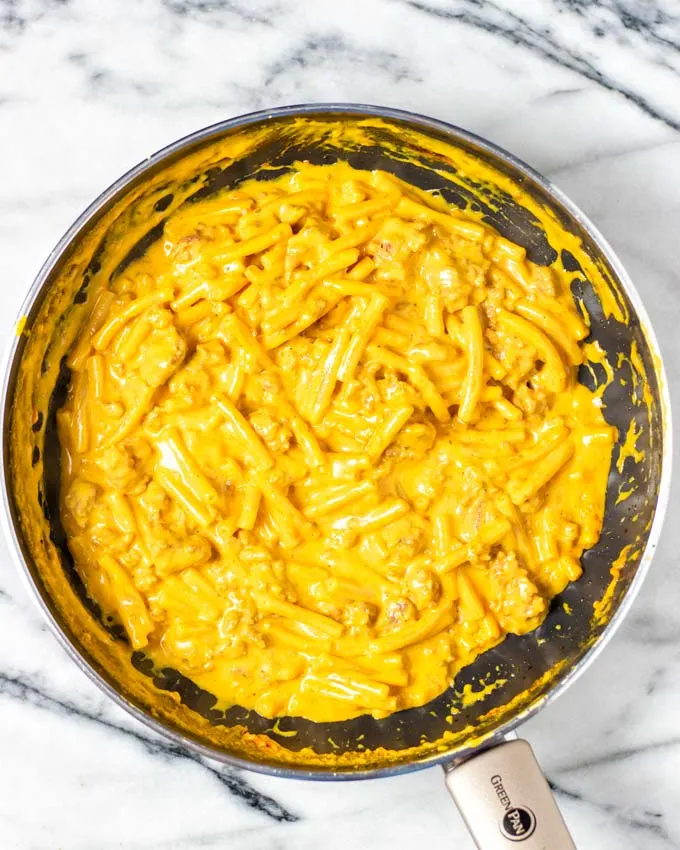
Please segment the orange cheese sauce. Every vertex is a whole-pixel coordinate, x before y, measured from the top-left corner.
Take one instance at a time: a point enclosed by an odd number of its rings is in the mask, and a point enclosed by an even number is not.
[[[449,686],[457,672],[510,633],[523,634],[543,622],[550,599],[581,574],[580,555],[599,540],[615,430],[603,420],[600,398],[576,381],[588,329],[559,270],[530,264],[523,250],[484,225],[387,173],[358,171],[340,162],[331,166],[298,165],[291,174],[266,182],[250,181],[208,200],[184,206],[167,219],[162,237],[100,293],[69,357],[72,379],[67,402],[57,416],[62,454],[62,518],[71,550],[89,593],[158,666],[173,666],[227,705],[237,704],[268,717],[296,715],[319,721],[340,720],[366,713],[379,717],[432,700]]]

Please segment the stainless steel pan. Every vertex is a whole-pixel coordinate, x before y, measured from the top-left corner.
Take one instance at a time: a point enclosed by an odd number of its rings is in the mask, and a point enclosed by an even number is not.
[[[439,763],[447,769],[447,783],[481,848],[565,848],[574,847],[526,742],[510,739],[516,726],[563,692],[594,659],[621,622],[639,588],[654,553],[668,499],[671,459],[670,407],[662,363],[652,328],[635,288],[609,246],[585,216],[547,180],[509,154],[471,133],[421,116],[375,107],[321,105],[283,108],[225,121],[182,139],[142,162],[103,193],[72,226],[44,264],[21,309],[26,324],[9,349],[3,388],[3,494],[8,538],[12,541],[21,570],[53,630],[73,659],[110,697],[155,730],[200,753],[237,766],[281,776],[339,780],[390,775]],[[70,378],[62,360],[70,344],[64,317],[78,318],[88,307],[88,282],[93,274],[119,274],[122,268],[107,269],[107,247],[126,238],[133,224],[144,223],[144,237],[128,245],[130,259],[160,236],[164,219],[177,207],[253,176],[263,180],[287,170],[297,160],[332,162],[340,157],[361,168],[389,170],[421,188],[436,189],[460,207],[472,207],[504,235],[527,248],[530,259],[540,264],[559,263],[573,274],[572,290],[586,302],[592,319],[592,338],[598,341],[615,373],[604,394],[605,415],[624,437],[633,420],[640,430],[641,461],[627,460],[621,473],[614,467],[609,477],[604,532],[598,545],[584,555],[584,576],[557,597],[544,624],[533,634],[509,638],[461,673],[446,693],[429,704],[379,720],[366,716],[345,722],[319,724],[287,717],[275,723],[238,707],[225,708],[174,669],[155,670],[151,660],[129,648],[120,629],[102,618],[75,571],[58,514],[59,448],[53,420]],[[579,378],[590,384],[605,380],[601,367],[583,368]],[[574,248],[555,253],[555,232],[567,233]],[[472,161],[483,164],[484,180],[466,166]]]

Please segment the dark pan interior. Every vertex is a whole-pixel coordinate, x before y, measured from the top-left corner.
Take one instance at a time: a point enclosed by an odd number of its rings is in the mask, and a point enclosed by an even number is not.
[[[157,689],[174,692],[197,723],[167,721],[200,742],[211,744],[212,731],[221,726],[244,725],[251,733],[263,733],[291,752],[310,747],[317,754],[355,753],[380,747],[395,751],[428,745],[453,732],[450,747],[464,747],[470,726],[480,733],[497,727],[538,699],[565,677],[592,645],[624,597],[640,561],[631,557],[624,563],[605,616],[594,619],[593,608],[610,584],[612,564],[628,542],[640,553],[645,547],[656,506],[661,469],[662,415],[653,354],[628,296],[620,290],[616,295],[631,315],[627,324],[605,316],[583,266],[585,256],[599,263],[604,276],[616,277],[597,245],[573,215],[562,208],[541,184],[469,137],[451,138],[443,129],[419,127],[419,137],[404,134],[414,127],[402,118],[363,126],[360,143],[337,129],[360,120],[357,116],[325,113],[308,116],[315,129],[300,131],[299,119],[285,116],[269,122],[268,129],[244,156],[232,161],[208,154],[216,138],[236,131],[223,129],[194,142],[188,150],[208,151],[195,174],[182,180],[187,204],[254,176],[264,180],[278,176],[299,160],[330,164],[340,158],[361,169],[384,169],[421,188],[435,189],[456,206],[472,208],[508,239],[526,247],[530,259],[539,264],[559,263],[575,275],[574,292],[584,298],[592,320],[592,338],[599,342],[616,374],[604,393],[605,416],[624,438],[632,419],[643,432],[637,446],[645,455],[637,464],[629,457],[620,474],[613,465],[608,484],[604,532],[598,545],[583,556],[584,576],[555,599],[545,623],[535,632],[521,637],[511,636],[462,672],[448,691],[430,704],[379,720],[366,716],[342,723],[314,723],[298,718],[282,718],[277,724],[241,707],[222,709],[216,700],[173,669],[156,670],[143,652],[128,653],[129,662]],[[58,551],[69,583],[92,617],[102,620],[96,605],[88,598],[72,562],[59,516],[59,450],[54,417],[70,378],[65,366],[55,384],[48,408],[39,410],[29,450],[33,463],[44,463],[34,497],[49,524],[51,541]],[[583,255],[565,250],[558,255],[536,215],[510,194],[470,180],[445,154],[431,152],[428,140],[452,142],[513,179],[521,178],[524,191],[582,240]],[[161,236],[163,216],[175,210],[177,185],[163,173],[181,155],[177,152],[134,180],[133,186],[151,182],[141,199],[154,204],[148,232],[130,251],[128,262]],[[99,270],[107,236],[103,233],[98,250],[95,245],[74,297],[76,304],[88,301],[87,281]],[[635,340],[653,404],[640,404],[640,379],[628,355]],[[50,603],[55,617],[90,665],[101,668],[80,637],[63,623],[58,604]],[[606,379],[602,367],[581,368],[580,380],[591,386]],[[466,685],[478,692],[484,683],[498,685],[473,704],[461,697]],[[30,543],[21,540],[34,579],[45,596]],[[68,263],[68,250],[50,271],[45,285],[56,279]],[[633,494],[617,503],[618,494],[634,475]],[[114,641],[125,642],[122,629],[104,623]],[[28,318],[29,328],[41,309],[38,298]],[[14,364],[14,380],[25,342],[22,338]],[[85,229],[91,229],[112,204],[111,200]],[[20,522],[20,509],[14,503],[15,518]],[[115,197],[125,199],[126,186]],[[137,696],[131,700],[149,710]]]

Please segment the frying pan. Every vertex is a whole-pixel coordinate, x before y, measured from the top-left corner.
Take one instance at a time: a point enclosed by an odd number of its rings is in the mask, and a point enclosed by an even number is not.
[[[514,728],[565,690],[595,657],[617,628],[640,586],[656,546],[668,498],[671,460],[671,418],[662,362],[651,325],[633,285],[607,243],[581,212],[544,178],[511,155],[467,131],[424,117],[376,106],[321,105],[278,108],[222,122],[180,140],[139,164],[100,196],[71,227],[44,264],[27,297],[5,369],[2,414],[2,474],[7,538],[13,541],[18,563],[52,628],[75,662],[117,703],[157,731],[199,753],[236,766],[280,776],[334,780],[386,776],[441,763],[446,769],[447,782],[480,848],[567,848],[574,847],[527,743],[512,739]],[[114,278],[162,234],[163,222],[174,210],[252,177],[265,180],[287,172],[297,160],[329,164],[340,158],[361,169],[384,169],[473,213],[524,248],[533,263],[559,266],[571,275],[573,294],[586,305],[592,322],[591,341],[597,342],[606,359],[581,366],[579,380],[601,389],[605,416],[620,434],[608,483],[603,533],[597,545],[583,556],[584,576],[555,598],[545,622],[531,634],[510,637],[461,672],[447,692],[421,708],[411,708],[380,720],[365,716],[344,722],[316,723],[292,716],[272,721],[237,706],[225,706],[172,668],[157,669],[149,657],[131,650],[119,625],[104,618],[76,572],[59,517],[59,448],[54,421],[70,379],[64,358],[89,307],[89,285],[98,277]],[[125,260],[114,269],[108,259],[113,244],[125,248]],[[622,448],[631,427],[639,435],[634,456]]]

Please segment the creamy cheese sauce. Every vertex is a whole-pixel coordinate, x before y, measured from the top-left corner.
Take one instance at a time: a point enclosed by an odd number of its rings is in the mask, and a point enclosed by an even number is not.
[[[266,182],[251,181],[170,215],[160,239],[99,294],[69,357],[72,379],[67,402],[57,416],[62,452],[62,517],[72,554],[90,595],[125,628],[132,646],[185,674],[225,705],[242,705],[268,717],[297,715],[322,722],[370,713],[378,717],[429,701],[447,688],[458,671],[510,633],[523,634],[543,622],[550,599],[581,574],[580,555],[599,540],[615,430],[602,417],[600,396],[576,381],[588,327],[574,303],[566,274],[528,262],[523,248],[429,195],[383,172],[363,172],[340,163],[328,167],[299,164],[291,174]]]

